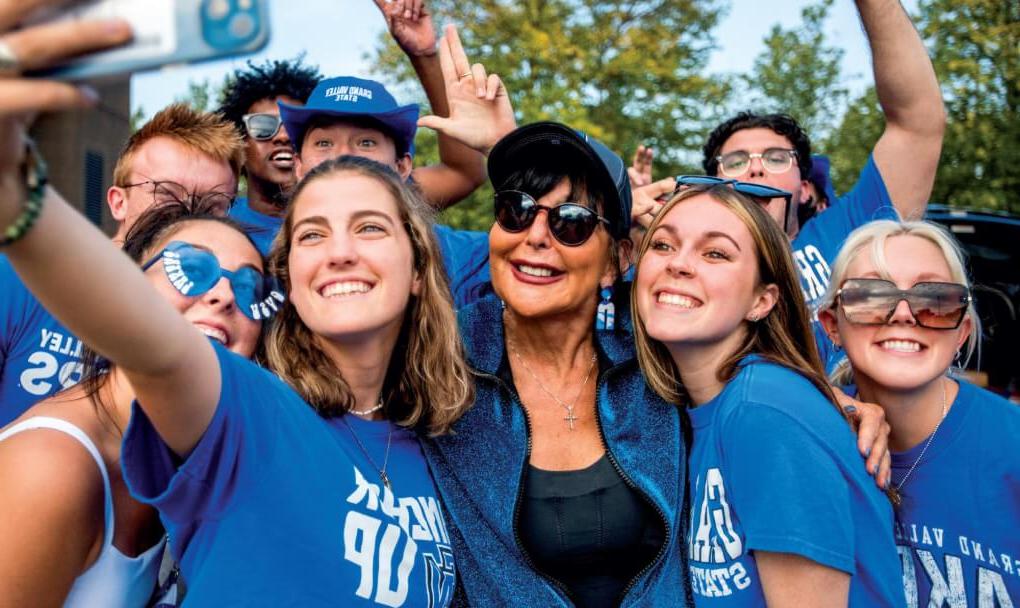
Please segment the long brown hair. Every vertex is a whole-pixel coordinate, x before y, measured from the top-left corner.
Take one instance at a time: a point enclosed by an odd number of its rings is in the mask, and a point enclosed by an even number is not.
[[[414,268],[421,282],[421,294],[411,298],[388,368],[383,388],[386,417],[404,426],[419,428],[432,435],[444,434],[474,400],[474,386],[466,361],[439,248],[432,231],[431,210],[415,188],[403,182],[395,171],[377,162],[360,157],[344,156],[318,165],[296,186],[281,230],[275,241],[269,259],[270,267],[289,294],[291,289],[288,260],[291,249],[294,209],[305,188],[314,181],[341,173],[349,173],[374,179],[388,190],[398,207],[401,219],[410,239],[414,258]],[[355,406],[354,396],[342,372],[320,346],[315,336],[300,318],[289,299],[271,324],[266,342],[267,366],[287,382],[324,418],[344,415]]]
[[[640,261],[650,246],[653,234],[667,214],[676,206],[693,197],[707,194],[735,214],[747,227],[755,244],[759,286],[774,284],[779,293],[775,306],[765,317],[756,322],[749,322],[744,342],[722,364],[716,374],[720,382],[727,382],[735,376],[742,359],[752,353],[797,372],[813,383],[833,404],[840,413],[844,415],[828,385],[810,324],[810,319],[791,252],[788,238],[775,221],[757,204],[725,185],[690,187],[674,195],[657,214],[641,243],[633,288],[636,289],[641,268]],[[631,307],[639,362],[650,387],[666,400],[676,404],[689,405],[675,363],[664,345],[648,335],[637,306],[637,294],[632,292]]]

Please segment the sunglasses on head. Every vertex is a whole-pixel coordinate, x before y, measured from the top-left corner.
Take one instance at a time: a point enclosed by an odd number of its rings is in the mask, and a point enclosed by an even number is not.
[[[282,120],[279,115],[267,113],[255,113],[243,115],[242,120],[247,133],[251,138],[261,141],[269,140],[275,137],[279,131],[282,125]]]
[[[774,187],[750,182],[744,182],[733,179],[699,175],[682,175],[676,177],[676,192],[686,187],[695,186],[704,186],[727,185],[739,193],[750,198],[761,206],[766,207],[772,199],[781,198],[785,200],[787,207],[783,214],[784,220],[783,230],[787,231],[788,207],[792,198],[792,193]]]
[[[283,293],[276,288],[273,280],[249,266],[244,266],[233,272],[221,267],[219,261],[212,252],[181,241],[172,241],[165,248],[142,265],[142,271],[147,270],[157,262],[162,261],[165,273],[171,284],[184,296],[196,297],[208,292],[224,277],[228,280],[236,302],[243,314],[256,322],[272,317],[284,300]]]
[[[566,202],[552,207],[542,206],[529,194],[513,190],[505,190],[495,193],[495,218],[500,227],[508,232],[518,233],[530,228],[541,209],[548,212],[548,226],[553,237],[562,244],[568,246],[580,246],[590,238],[601,222],[609,226],[609,221],[588,207],[574,202]]]
[[[957,283],[937,282],[920,282],[903,291],[890,281],[882,279],[850,279],[843,283],[836,296],[846,318],[851,323],[865,325],[885,325],[891,320],[900,301],[906,301],[913,317],[920,327],[932,329],[955,329],[960,325],[971,302],[970,290],[965,286]]]

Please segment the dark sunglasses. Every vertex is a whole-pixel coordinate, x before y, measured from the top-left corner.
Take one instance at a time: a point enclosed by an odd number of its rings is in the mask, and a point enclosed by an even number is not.
[[[727,185],[739,193],[748,197],[763,207],[767,206],[773,198],[784,198],[786,205],[783,215],[784,219],[783,230],[787,230],[789,204],[793,194],[784,190],[761,184],[740,181],[733,179],[699,175],[682,175],[676,177],[676,192],[685,187],[696,186],[704,186]]]
[[[161,260],[169,282],[184,296],[196,297],[206,293],[216,285],[223,276],[227,278],[238,306],[244,315],[257,322],[272,317],[285,298],[271,279],[249,266],[245,266],[233,272],[221,267],[219,261],[213,253],[181,241],[172,241],[165,248],[142,265],[142,271],[147,270]]]
[[[846,318],[851,323],[865,325],[885,325],[891,320],[900,301],[906,301],[913,317],[920,327],[932,329],[955,329],[960,325],[971,302],[970,290],[965,286],[957,283],[935,282],[920,282],[903,291],[890,281],[882,279],[850,279],[843,283],[836,296]]]
[[[256,113],[252,114],[247,114],[241,117],[248,135],[256,140],[262,141],[269,140],[275,137],[279,131],[282,125],[282,120],[279,115],[266,113]]]
[[[552,207],[542,206],[529,194],[513,190],[505,190],[495,193],[495,218],[500,227],[510,233],[518,233],[530,228],[541,209],[548,211],[548,224],[550,232],[557,241],[566,246],[580,246],[590,238],[600,223],[609,224],[607,220],[588,207],[577,203],[567,202]]]

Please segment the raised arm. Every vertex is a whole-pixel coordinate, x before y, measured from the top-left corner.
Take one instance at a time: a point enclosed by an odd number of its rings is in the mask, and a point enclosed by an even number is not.
[[[433,113],[441,117],[450,117],[446,86],[439,62],[435,31],[431,17],[423,0],[374,0],[386,19],[390,33],[409,59],[424,89]],[[430,202],[440,210],[468,196],[486,180],[484,157],[477,151],[447,134],[439,133],[438,142],[440,162],[434,165],[416,168],[412,175]]]
[[[156,291],[137,266],[96,228],[49,188],[39,218],[25,236],[4,250],[23,281],[49,311],[79,337],[123,370],[144,410],[164,440],[178,455],[186,455],[194,447],[212,418],[220,391],[219,365],[211,343]],[[8,226],[17,220],[25,197],[18,172],[5,165],[0,174],[0,226]],[[12,120],[4,120],[4,141],[10,141]],[[3,149],[4,159],[14,158],[19,152],[8,147]]]
[[[1,249],[24,282],[48,310],[85,341],[124,370],[151,419],[172,449],[183,455],[191,449],[209,423],[219,395],[219,373],[215,353],[207,340],[158,294],[135,265],[97,229],[50,188],[30,197],[26,175],[36,174],[27,154],[25,115],[95,105],[96,93],[62,83],[19,77],[9,71],[0,76],[0,243],[15,240]],[[117,21],[63,24],[55,37],[53,25],[19,29],[17,35],[4,38],[17,56],[20,52],[48,45],[47,60],[126,42],[132,35],[126,23]],[[0,33],[22,20],[24,13],[47,2],[0,3]],[[42,67],[34,58],[31,67]]]
[[[856,0],[857,7],[871,47],[876,92],[886,119],[886,128],[874,148],[873,155],[891,198],[901,217],[905,219],[921,219],[932,190],[938,164],[945,127],[946,115],[934,69],[921,39],[899,0]]]

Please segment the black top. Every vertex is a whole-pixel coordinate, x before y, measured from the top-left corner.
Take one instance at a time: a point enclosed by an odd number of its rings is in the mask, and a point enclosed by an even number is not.
[[[633,577],[654,558],[662,542],[662,534],[654,512],[640,495],[626,484],[606,455],[588,468],[571,471],[546,471],[529,465],[520,510],[519,532],[524,547],[540,571],[565,585],[576,605],[585,608],[618,606],[624,589]]]

